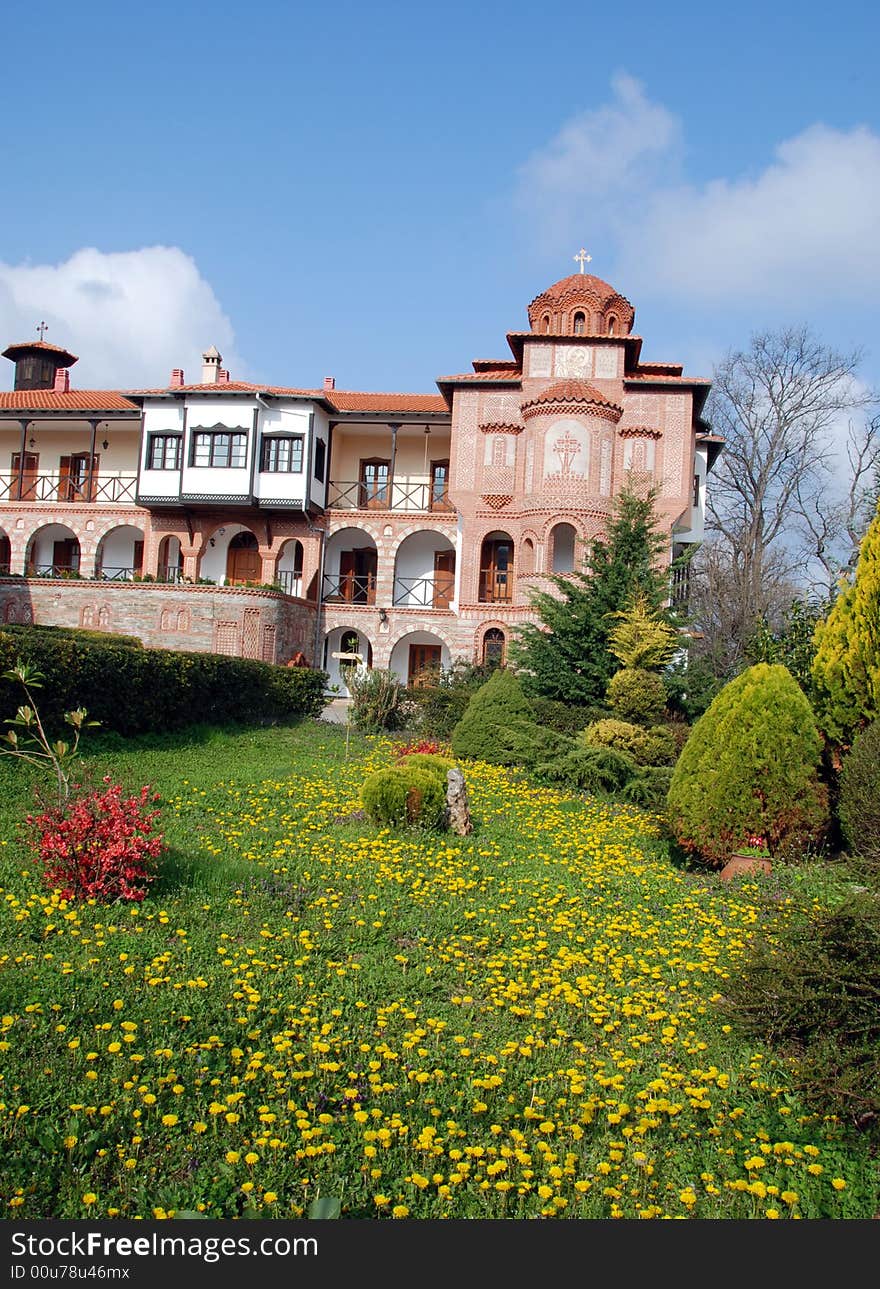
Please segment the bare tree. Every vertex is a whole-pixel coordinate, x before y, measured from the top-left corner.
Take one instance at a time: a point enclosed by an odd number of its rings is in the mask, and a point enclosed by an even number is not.
[[[843,490],[836,482],[833,471],[828,471],[825,488],[815,489],[807,479],[798,488],[798,509],[805,546],[814,566],[813,587],[823,598],[830,599],[841,579],[849,579],[853,574],[861,541],[875,512],[880,490],[880,415],[876,415],[859,424],[849,421],[845,449],[845,477]]]
[[[872,399],[854,380],[862,353],[841,354],[823,345],[806,326],[753,335],[748,350],[732,352],[716,370],[708,417],[726,443],[708,490],[707,545],[703,558],[702,612],[710,614],[699,624],[707,639],[718,630],[720,653],[729,660],[738,658],[761,618],[772,618],[787,595],[789,601],[804,582],[806,520],[803,515],[809,501],[811,518],[817,519],[816,498],[821,500],[835,457],[834,429],[842,415],[867,405]],[[721,607],[713,598],[722,588],[728,601]],[[813,555],[818,540],[810,533]],[[823,552],[831,553],[826,537]],[[872,455],[866,447],[865,463]]]

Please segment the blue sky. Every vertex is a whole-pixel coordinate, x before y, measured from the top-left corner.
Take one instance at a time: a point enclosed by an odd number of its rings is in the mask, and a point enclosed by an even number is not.
[[[441,6],[337,3],[328,9],[297,3],[59,4],[48,0],[4,17],[5,192],[0,210],[0,325],[4,342],[22,339],[45,317],[49,339],[81,354],[73,383],[118,386],[165,383],[172,365],[195,377],[201,348],[217,343],[233,376],[311,387],[332,373],[341,388],[431,390],[436,376],[468,369],[472,357],[506,356],[505,332],[524,328],[529,299],[575,267],[572,257],[582,243],[594,255],[590,268],[633,301],[646,358],[684,361],[695,376],[756,329],[808,321],[830,345],[865,347],[864,379],[880,386],[880,343],[875,304],[880,288],[880,100],[876,88],[878,6],[867,2],[696,4],[447,3]]]

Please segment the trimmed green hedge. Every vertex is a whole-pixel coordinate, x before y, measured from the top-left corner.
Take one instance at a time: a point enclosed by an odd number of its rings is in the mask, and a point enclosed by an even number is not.
[[[44,634],[49,637],[77,639],[85,642],[123,646],[140,649],[144,647],[142,642],[138,637],[93,629],[58,626],[43,624],[22,624],[10,623],[2,627],[3,632],[22,635],[26,638],[35,634]]]
[[[64,711],[85,706],[91,719],[100,721],[102,729],[128,734],[184,727],[196,723],[250,723],[319,714],[325,705],[324,690],[327,678],[323,672],[302,668],[286,668],[258,661],[213,654],[139,648],[109,640],[99,642],[46,631],[6,631],[0,629],[0,674],[11,668],[19,657],[33,665],[46,679],[36,695],[42,717],[52,725],[60,724]],[[24,697],[18,682],[0,679],[0,719],[13,716]]]

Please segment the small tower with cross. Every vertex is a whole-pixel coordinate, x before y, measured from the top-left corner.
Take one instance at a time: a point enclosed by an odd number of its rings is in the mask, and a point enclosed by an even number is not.
[[[49,326],[42,320],[36,328],[40,335],[40,340],[26,341],[11,345],[3,351],[3,355],[15,364],[14,390],[52,390],[56,384],[56,373],[62,369],[67,369],[78,361],[77,356],[62,348],[45,342],[44,336]]]

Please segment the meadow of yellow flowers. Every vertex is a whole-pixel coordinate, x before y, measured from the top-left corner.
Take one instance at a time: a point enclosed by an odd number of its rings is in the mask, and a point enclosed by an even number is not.
[[[765,914],[755,886],[682,872],[671,865],[651,820],[638,811],[530,786],[503,769],[465,766],[477,827],[471,837],[376,830],[356,815],[362,777],[393,756],[388,742],[362,741],[346,761],[337,729],[307,736],[294,729],[264,732],[253,755],[236,735],[205,748],[170,747],[144,764],[163,792],[163,822],[171,847],[167,871],[143,905],[71,906],[47,891],[6,824],[3,854],[0,1055],[0,1193],[7,1217],[168,1216],[195,1210],[215,1216],[300,1216],[316,1196],[339,1196],[344,1216],[540,1218],[865,1217],[877,1210],[877,1181],[867,1152],[839,1123],[804,1113],[787,1070],[767,1052],[745,1047],[732,1031],[719,1000]]]

